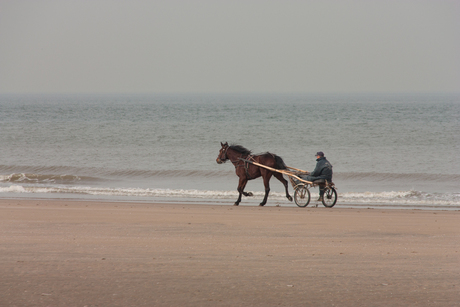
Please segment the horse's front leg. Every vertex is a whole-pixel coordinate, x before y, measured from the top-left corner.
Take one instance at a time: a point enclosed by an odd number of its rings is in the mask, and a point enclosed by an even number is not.
[[[238,206],[241,201],[242,195],[248,196],[252,196],[252,193],[248,193],[244,192],[244,189],[246,185],[248,180],[244,177],[240,177],[238,186],[237,190],[239,193],[238,199],[237,200],[234,204],[234,206]]]
[[[274,173],[275,178],[276,178],[284,185],[286,193],[286,198],[290,201],[292,201],[293,200],[288,191],[288,184],[287,179],[286,181],[281,173]]]
[[[266,204],[270,190],[269,182],[271,177],[273,173],[271,172],[267,172],[266,174],[262,174],[265,190],[265,195],[263,200],[259,205],[259,206],[263,206]]]
[[[242,186],[241,192],[244,196],[248,197],[252,197],[253,195],[253,193],[251,192],[244,192],[244,189],[248,181],[246,178],[245,181],[243,185]]]

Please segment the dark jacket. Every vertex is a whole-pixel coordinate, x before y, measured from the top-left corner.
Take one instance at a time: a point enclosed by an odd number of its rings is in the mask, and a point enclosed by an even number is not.
[[[332,181],[332,174],[333,176],[332,166],[328,160],[324,157],[320,157],[322,158],[317,159],[317,164],[313,172],[310,173],[311,176],[318,177],[322,179],[325,179],[329,181]]]

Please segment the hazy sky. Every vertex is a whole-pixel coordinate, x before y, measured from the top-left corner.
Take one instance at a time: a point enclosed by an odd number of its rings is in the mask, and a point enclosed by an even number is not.
[[[247,0],[160,1],[72,0],[40,1],[0,0],[0,93],[17,92],[257,92],[460,92],[460,1],[386,0],[289,1]]]

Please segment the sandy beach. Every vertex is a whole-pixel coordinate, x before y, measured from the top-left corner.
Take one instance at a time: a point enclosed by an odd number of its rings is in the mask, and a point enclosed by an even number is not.
[[[0,203],[0,306],[368,306],[460,306],[460,212],[408,210],[274,207],[180,204],[119,203],[59,200],[14,200],[2,199]]]

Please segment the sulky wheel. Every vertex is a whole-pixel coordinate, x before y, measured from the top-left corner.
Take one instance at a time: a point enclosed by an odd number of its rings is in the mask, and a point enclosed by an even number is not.
[[[331,208],[336,204],[337,198],[337,194],[336,190],[332,187],[326,187],[324,193],[323,197],[322,202],[325,207]]]
[[[300,185],[295,189],[294,198],[295,202],[298,207],[307,207],[310,201],[310,193],[307,187],[305,186],[300,186]]]

